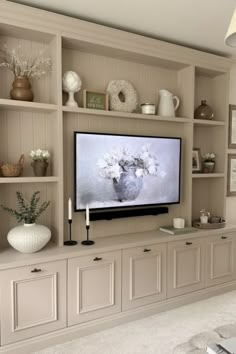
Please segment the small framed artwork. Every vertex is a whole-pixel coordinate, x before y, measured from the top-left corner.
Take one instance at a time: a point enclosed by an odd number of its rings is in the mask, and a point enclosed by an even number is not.
[[[236,154],[229,154],[228,157],[228,166],[227,183],[227,196],[236,196]]]
[[[228,147],[233,149],[236,148],[236,105],[231,105],[230,103],[229,108],[229,124],[228,141]]]
[[[193,173],[197,173],[201,172],[202,169],[201,156],[200,148],[194,148],[192,152],[192,171]]]
[[[83,91],[83,106],[84,108],[97,109],[104,110],[108,110],[108,93],[89,91],[85,89]]]

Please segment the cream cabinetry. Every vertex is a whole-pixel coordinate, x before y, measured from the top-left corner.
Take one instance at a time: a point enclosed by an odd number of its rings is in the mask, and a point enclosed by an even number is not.
[[[3,271],[0,272],[1,300],[1,344],[4,345],[53,331],[66,327],[66,260],[58,261],[16,268]]]
[[[203,238],[195,239],[172,242],[168,243],[168,287],[167,294],[168,298],[179,295],[198,290],[204,288],[204,264],[205,258],[204,253],[205,251],[204,247],[205,243]]]
[[[121,251],[114,251],[114,252],[94,254],[90,256],[81,257],[70,259],[68,263],[68,324],[72,325],[105,316],[117,313],[121,311]]]
[[[139,247],[123,250],[122,265],[122,310],[127,310],[162,300],[166,298],[166,244],[152,244],[143,247]]]
[[[235,234],[230,234],[226,235],[222,234],[222,235],[212,237],[208,237],[206,241],[206,264],[205,285],[210,286],[217,285],[226,282],[232,281],[236,277],[235,260]]]

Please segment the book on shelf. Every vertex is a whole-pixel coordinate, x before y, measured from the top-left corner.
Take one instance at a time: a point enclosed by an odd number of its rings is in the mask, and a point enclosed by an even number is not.
[[[189,226],[190,227],[179,228],[175,228],[172,226],[162,226],[164,227],[160,227],[160,231],[162,231],[173,235],[177,235],[182,234],[196,232],[197,230],[196,228]]]

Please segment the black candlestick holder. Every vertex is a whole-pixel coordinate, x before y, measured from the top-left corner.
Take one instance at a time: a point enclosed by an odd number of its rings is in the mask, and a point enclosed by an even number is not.
[[[69,219],[68,221],[69,227],[69,240],[65,241],[64,244],[64,245],[71,246],[76,245],[77,243],[77,241],[71,240],[71,232],[72,220]]]
[[[82,245],[93,245],[95,242],[91,240],[89,240],[89,232],[90,226],[88,225],[86,225],[87,235],[87,239],[81,242]]]

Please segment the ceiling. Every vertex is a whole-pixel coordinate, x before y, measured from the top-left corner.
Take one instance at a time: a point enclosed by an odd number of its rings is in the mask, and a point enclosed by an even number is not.
[[[79,18],[108,26],[126,30],[137,33],[193,48],[198,49],[217,54],[236,58],[236,48],[227,47],[224,43],[224,38],[236,4],[236,0],[146,0],[144,1],[132,0],[51,0],[15,0],[14,2],[28,5]]]

